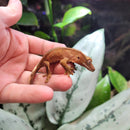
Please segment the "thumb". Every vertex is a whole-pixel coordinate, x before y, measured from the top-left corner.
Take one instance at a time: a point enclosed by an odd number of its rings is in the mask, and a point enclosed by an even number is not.
[[[11,26],[17,23],[20,18],[21,18],[22,12],[22,5],[20,1],[21,0],[9,0],[9,2],[7,6],[6,7],[2,7],[1,5],[0,10],[0,21],[7,25],[7,26]]]

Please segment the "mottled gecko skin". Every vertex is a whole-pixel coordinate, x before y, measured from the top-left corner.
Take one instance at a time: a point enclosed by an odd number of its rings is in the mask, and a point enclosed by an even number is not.
[[[72,64],[76,63],[84,67],[93,72],[94,70],[95,72],[95,69],[92,63],[92,59],[89,57],[85,55],[80,51],[72,48],[58,47],[60,48],[56,48],[52,49],[45,54],[41,60],[34,68],[32,71],[30,78],[30,79],[29,83],[32,84],[36,73],[38,72],[40,68],[45,66],[46,68],[46,78],[45,83],[47,83],[51,77],[51,73],[50,66],[51,64],[60,63],[63,67],[65,70],[65,74],[67,74],[69,76],[71,74],[73,75],[75,68],[75,66],[71,66],[67,64]]]

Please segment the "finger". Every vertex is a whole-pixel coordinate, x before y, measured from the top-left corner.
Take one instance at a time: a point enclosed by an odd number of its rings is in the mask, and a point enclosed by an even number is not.
[[[27,65],[26,63],[26,68],[25,69],[29,71],[32,71],[35,66],[39,63],[42,58],[42,56],[40,56],[33,54],[29,54],[28,56]]]
[[[41,85],[35,85],[19,84],[13,83],[8,85],[7,85],[3,90],[0,95],[0,99],[1,103],[13,103],[11,102],[20,103],[41,103],[52,99],[53,97],[53,90],[50,88],[44,85],[45,86]]]
[[[53,89],[53,90],[58,91],[65,91],[69,89],[72,85],[72,81],[71,78],[66,75],[62,74],[58,75],[52,75],[48,83],[45,84],[46,77],[43,77],[44,74],[38,73],[37,73],[34,80],[34,84],[47,85]],[[29,80],[31,72],[25,71],[18,80],[17,82],[20,83],[25,84],[29,83]]]
[[[67,75],[62,74],[60,75],[52,75],[48,83],[45,84],[49,86],[54,90],[57,91],[68,91],[66,90],[70,89],[71,85],[72,87],[72,82],[71,78]],[[40,83],[44,84],[44,83],[46,79],[46,77],[42,78],[44,77],[40,75],[35,77],[37,78],[34,80],[34,84],[39,84]]]
[[[17,23],[17,21],[21,18],[22,12],[22,6],[20,0],[10,0],[8,4],[8,6],[4,7],[0,7],[0,18],[5,25],[10,26],[11,26]]]
[[[29,48],[29,52],[31,53],[43,55],[44,54],[48,51],[53,48],[60,47],[65,47],[65,45],[63,44],[58,43],[45,40],[38,38],[34,36],[26,35],[28,36]]]
[[[42,57],[34,54],[29,54],[27,63],[26,68],[27,71],[32,71],[35,66],[39,63]],[[65,71],[61,65],[59,64],[55,64],[51,66],[51,71],[55,74],[61,74],[65,73]],[[45,73],[46,71],[44,66],[41,70],[40,68],[40,72],[41,72]]]

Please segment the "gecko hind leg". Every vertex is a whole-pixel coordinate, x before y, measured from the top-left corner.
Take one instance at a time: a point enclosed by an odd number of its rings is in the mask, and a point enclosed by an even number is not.
[[[32,71],[30,76],[29,83],[32,84],[34,80],[36,74],[42,66],[41,63],[40,61],[40,63],[36,65]]]

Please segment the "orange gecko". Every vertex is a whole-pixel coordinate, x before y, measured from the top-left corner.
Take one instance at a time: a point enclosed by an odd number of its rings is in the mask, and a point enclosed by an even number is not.
[[[94,70],[95,72],[95,69],[92,63],[92,59],[89,57],[85,55],[80,51],[72,48],[58,47],[60,48],[56,48],[52,49],[49,51],[44,55],[43,56],[39,63],[36,65],[32,71],[30,78],[29,83],[32,84],[35,77],[35,75],[39,70],[40,68],[45,66],[46,68],[46,76],[45,74],[46,78],[45,83],[47,83],[51,77],[51,74],[50,65],[58,63],[60,63],[65,70],[65,74],[67,74],[69,76],[71,74],[73,75],[75,68],[74,63],[76,63],[84,67],[93,72]],[[68,64],[73,64],[73,66],[71,65]]]

